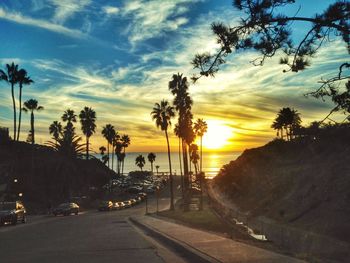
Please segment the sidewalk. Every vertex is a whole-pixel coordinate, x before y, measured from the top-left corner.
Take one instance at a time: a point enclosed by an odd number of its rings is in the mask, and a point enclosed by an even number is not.
[[[300,260],[259,248],[245,244],[211,233],[191,228],[148,216],[131,217],[131,219],[142,225],[146,228],[157,232],[163,236],[163,237],[176,242],[185,247],[189,247],[193,253],[203,254],[207,256],[206,260],[209,262],[221,262],[234,263],[238,262],[242,263],[247,262],[251,263],[255,262],[260,263],[301,263],[306,261]]]

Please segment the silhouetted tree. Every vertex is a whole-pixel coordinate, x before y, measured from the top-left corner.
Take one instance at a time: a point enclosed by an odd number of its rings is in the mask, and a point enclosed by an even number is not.
[[[184,181],[182,168],[181,151],[181,139],[179,126],[180,125],[176,124],[174,130],[175,135],[178,137],[178,154],[179,158],[180,172],[181,184],[182,198],[184,201]]]
[[[124,163],[126,155],[126,149],[130,144],[130,137],[128,135],[124,135],[121,137],[121,141],[123,149],[124,157],[122,163],[122,175],[124,171]]]
[[[283,130],[285,130],[287,140],[292,140],[294,136],[294,130],[295,128],[300,126],[301,121],[300,114],[295,110],[288,107],[286,108],[282,108],[278,113],[271,127],[279,132],[277,134],[278,136],[280,131],[281,136],[282,140],[284,138],[283,134]]]
[[[0,70],[0,80],[4,80],[5,81],[11,85],[11,91],[13,107],[13,115],[14,129],[13,133],[14,135],[13,140],[15,141],[17,137],[16,138],[17,131],[16,118],[16,104],[14,92],[14,87],[15,85],[18,81],[18,65],[15,65],[12,61],[12,65],[6,64],[6,72],[2,70]],[[22,105],[19,106],[22,107]]]
[[[200,137],[200,172],[202,172],[202,142],[203,136],[207,131],[207,127],[208,129],[207,123],[202,119],[197,119],[197,120],[194,124],[194,130],[196,134],[196,135]]]
[[[142,172],[142,169],[145,163],[145,158],[141,155],[140,155],[136,157],[135,162],[135,163],[141,170]]]
[[[29,99],[28,101],[24,102],[23,112],[28,112],[28,110],[31,114],[30,122],[31,126],[31,132],[30,130],[31,135],[31,139],[32,139],[31,143],[34,144],[35,142],[35,137],[34,120],[34,111],[40,111],[44,109],[43,107],[38,105],[38,101],[34,99]]]
[[[170,147],[168,135],[168,129],[171,125],[171,120],[175,115],[174,109],[173,107],[169,105],[168,101],[164,100],[163,100],[159,103],[155,103],[155,104],[151,113],[152,120],[155,120],[156,126],[161,129],[165,133],[167,144],[168,155],[169,167],[170,191],[170,210],[174,210],[174,197],[172,169],[171,164]]]
[[[173,75],[171,80],[168,85],[170,92],[175,96],[173,103],[178,114],[178,136],[180,136],[182,140],[183,167],[184,171],[184,209],[187,210],[189,209],[190,192],[189,191],[190,182],[189,173],[188,150],[188,146],[193,142],[195,136],[192,127],[192,120],[193,116],[191,110],[193,102],[188,92],[189,84],[187,78],[178,73]]]
[[[107,124],[104,128],[103,126],[102,133],[103,137],[107,140],[107,151],[108,159],[107,164],[108,162],[108,167],[110,167],[109,164],[109,158],[110,154],[109,145],[112,144],[112,143],[115,133],[114,125],[113,127],[111,124]]]
[[[159,174],[159,170],[160,166],[158,165],[156,165],[157,175]]]
[[[53,139],[57,142],[60,136],[62,136],[62,126],[60,122],[56,121],[54,121],[49,127],[49,132],[53,137]]]
[[[156,157],[156,155],[152,152],[150,153],[149,153],[147,157],[149,162],[151,163],[151,170],[153,174],[153,162],[155,161]]]
[[[118,140],[115,145],[115,153],[117,157],[117,171],[118,175],[120,175],[122,163],[124,159],[124,155],[125,156],[123,152],[122,153],[123,147],[123,146],[122,142],[118,139]],[[120,139],[119,135],[118,136]]]
[[[89,138],[95,133],[96,125],[95,123],[96,119],[96,113],[93,109],[88,107],[84,107],[84,109],[80,112],[79,116],[81,125],[81,128],[83,133],[86,137],[86,158],[88,161],[89,157]]]
[[[55,151],[59,152],[64,158],[70,160],[78,158],[82,158],[84,151],[85,145],[81,143],[82,138],[77,136],[78,135],[67,133],[63,133],[62,137],[58,138],[57,142],[48,142],[48,145],[52,147]]]
[[[199,174],[198,173],[198,161],[200,158],[198,152],[198,145],[196,144],[191,144],[189,148],[190,157],[190,161],[193,163],[195,170],[195,175]]]
[[[76,121],[77,116],[74,111],[75,110],[67,109],[63,114],[61,118],[63,122],[67,122],[67,123],[63,130],[64,136],[69,136],[73,137],[75,134],[75,128],[73,123],[76,123],[77,119]]]
[[[347,47],[348,53],[350,53],[350,26],[349,22],[350,16],[350,5],[349,1],[338,0],[331,3],[323,13],[307,17],[292,15],[288,16],[280,12],[282,7],[295,3],[295,0],[233,0],[234,7],[244,13],[245,17],[241,18],[238,25],[233,27],[225,25],[221,23],[212,23],[212,30],[217,38],[217,42],[220,46],[215,54],[203,53],[205,54],[196,54],[192,62],[194,67],[200,70],[200,74],[193,77],[193,82],[204,76],[214,76],[219,69],[220,65],[226,62],[226,57],[236,51],[253,49],[259,52],[261,56],[251,62],[255,65],[263,65],[266,58],[272,57],[279,51],[284,52],[284,57],[280,59],[280,63],[286,65],[288,69],[283,72],[291,71],[296,72],[306,69],[310,64],[309,59],[315,56],[319,48],[329,42],[333,42],[335,38],[341,37]],[[350,91],[346,89],[339,91],[340,85],[334,85],[335,82],[349,81],[350,75],[343,72],[350,67],[350,62],[344,62],[339,65],[339,73],[332,78],[322,81],[321,88],[309,94],[317,98],[326,96],[330,96],[337,106],[331,112],[348,109],[350,104],[349,101],[345,106],[336,99],[338,96],[343,97],[349,97]],[[300,22],[311,25],[299,41],[293,41],[291,28],[294,26],[295,22]]]
[[[117,147],[117,145],[120,144],[120,136],[117,131],[114,130],[112,136],[110,144],[111,144],[112,148],[112,158],[111,169],[114,170],[114,156],[117,155],[120,150],[118,152]],[[118,159],[117,161],[117,166],[119,170],[118,164],[119,165]]]
[[[105,165],[107,162],[109,157],[106,155],[105,156],[106,149],[107,151],[106,147],[102,146],[99,148],[100,152],[102,161]]]
[[[20,69],[17,74],[17,79],[19,86],[19,106],[20,104],[19,113],[18,126],[17,137],[17,141],[19,141],[21,126],[22,106],[21,108],[22,102],[22,93],[23,85],[29,85],[34,82],[33,81],[27,74],[26,70],[24,69]]]

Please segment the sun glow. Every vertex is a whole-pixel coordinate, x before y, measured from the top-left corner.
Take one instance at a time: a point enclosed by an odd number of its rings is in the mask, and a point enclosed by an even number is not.
[[[203,148],[209,150],[215,150],[222,149],[229,144],[229,139],[233,137],[233,131],[231,127],[226,126],[223,122],[215,120],[209,120],[207,121],[208,127],[207,133],[204,134],[203,139]],[[199,139],[197,142],[199,146]]]

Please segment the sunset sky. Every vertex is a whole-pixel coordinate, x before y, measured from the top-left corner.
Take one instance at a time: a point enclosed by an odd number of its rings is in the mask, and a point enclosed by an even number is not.
[[[1,0],[0,5],[0,29],[2,33],[0,45],[0,56],[1,68],[13,61],[26,69],[35,83],[24,88],[24,100],[35,97],[46,110],[36,114],[36,141],[43,144],[50,139],[48,128],[52,121],[59,120],[64,110],[71,108],[78,113],[85,106],[93,107],[97,114],[97,133],[91,137],[92,148],[96,150],[105,143],[101,135],[102,126],[110,122],[120,134],[129,134],[132,143],[128,151],[166,151],[165,139],[162,132],[157,130],[150,116],[153,105],[163,99],[173,100],[168,88],[168,83],[174,73],[180,72],[189,77],[195,72],[190,63],[196,52],[215,50],[215,39],[210,30],[210,24],[215,21],[227,22],[233,26],[241,14],[232,7],[232,0],[98,0]],[[316,89],[320,78],[335,75],[339,64],[348,57],[345,45],[340,41],[335,41],[319,50],[317,57],[312,60],[312,67],[300,73],[282,73],[283,67],[278,64],[279,56],[267,61],[263,67],[255,67],[248,62],[258,56],[252,52],[238,53],[231,57],[215,78],[203,78],[190,86],[190,93],[194,101],[193,111],[195,119],[203,118],[210,124],[205,144],[208,149],[219,148],[213,143],[217,137],[220,150],[237,151],[262,145],[275,137],[275,133],[270,127],[277,111],[282,107],[293,107],[301,113],[303,124],[307,124],[314,120],[320,120],[332,109],[332,104],[303,96],[307,92]],[[10,127],[12,135],[12,106],[10,89],[5,82],[0,82],[0,126]],[[317,1],[306,0],[298,2],[284,11],[293,15],[301,5],[300,16],[308,16],[324,10],[333,1],[321,0]],[[29,129],[29,116],[24,114],[21,139],[25,140]],[[302,31],[307,29],[306,24],[295,23],[296,38],[300,37]],[[172,135],[174,151],[176,148],[176,138]],[[80,123],[77,130],[80,134]]]

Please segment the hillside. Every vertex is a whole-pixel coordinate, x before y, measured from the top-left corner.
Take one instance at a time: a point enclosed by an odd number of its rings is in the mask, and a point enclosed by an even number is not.
[[[275,140],[262,147],[247,150],[238,158],[223,167],[219,174],[214,180],[214,184],[242,210],[252,216],[264,216],[285,224],[334,237],[341,240],[349,242],[350,230],[350,132],[349,125],[345,125],[335,128],[330,128],[320,131],[314,136],[298,138],[290,142]]]
[[[87,195],[98,195],[97,190],[115,174],[106,167],[103,163],[96,159],[85,160],[79,159],[72,160],[61,154],[54,151],[49,147],[37,145],[32,145],[22,142],[11,142],[0,144],[0,200],[5,199],[17,199],[18,193],[23,193],[23,198],[26,204],[30,204],[39,209],[48,206],[48,203],[55,204],[60,202],[67,201],[72,197]]]

